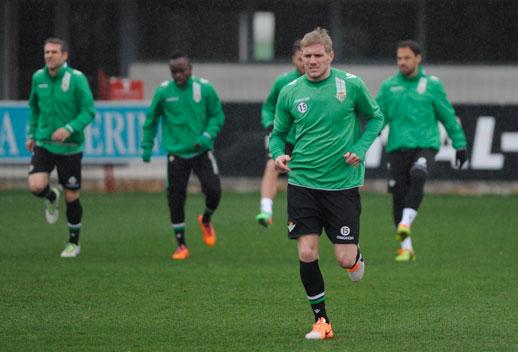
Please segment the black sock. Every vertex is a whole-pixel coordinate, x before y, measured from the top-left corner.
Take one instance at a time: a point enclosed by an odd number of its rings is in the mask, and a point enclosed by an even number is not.
[[[66,203],[67,207],[66,213],[69,230],[69,243],[79,244],[79,240],[81,225],[82,214],[83,210],[79,199],[74,200],[76,201]]]
[[[206,224],[211,222],[211,217],[214,211],[208,208],[206,208],[203,215],[202,220],[202,222]]]
[[[321,317],[325,318],[326,322],[330,322],[326,312],[325,303],[325,297],[324,282],[318,263],[318,259],[313,262],[308,263],[300,261],[300,276],[306,291],[308,300],[311,306],[314,316],[316,322]]]
[[[362,257],[361,252],[359,246],[357,246],[357,253],[354,264],[351,267],[351,268],[355,266],[357,262],[361,260],[362,262],[363,260],[363,255]]]
[[[42,191],[41,191],[37,193],[32,193],[36,196],[40,198],[45,198],[52,202],[53,201],[57,198],[57,197],[56,193],[52,190],[50,188],[48,184],[47,185]]]
[[[46,196],[45,197],[51,202],[53,202],[55,199],[56,201],[57,195],[53,190],[49,189],[49,190]],[[49,186],[46,187],[49,188]]]
[[[183,224],[174,224],[172,225],[174,230],[175,236],[178,246],[184,245],[185,246],[186,245],[185,236],[185,225]]]

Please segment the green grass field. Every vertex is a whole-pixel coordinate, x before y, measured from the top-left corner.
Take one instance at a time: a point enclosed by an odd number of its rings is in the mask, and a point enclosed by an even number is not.
[[[361,283],[353,285],[335,262],[329,241],[323,236],[320,261],[326,284],[327,305],[337,338],[327,341],[304,341],[304,335],[310,328],[312,317],[299,276],[295,242],[286,239],[285,194],[280,194],[275,204],[276,218],[273,226],[266,231],[253,222],[258,206],[258,194],[225,193],[220,208],[214,218],[219,241],[215,248],[207,248],[202,244],[195,218],[204,206],[200,194],[190,194],[187,206],[187,239],[192,258],[183,262],[174,262],[168,258],[173,249],[173,241],[164,194],[127,193],[106,195],[85,192],[82,198],[84,210],[81,257],[74,259],[61,259],[59,254],[67,237],[63,204],[61,220],[53,226],[45,223],[41,201],[22,191],[2,191],[0,195],[0,351],[518,351],[518,197],[427,195],[413,229],[417,259],[415,263],[398,264],[393,261],[396,247],[391,221],[389,196],[364,193],[361,244],[367,263],[366,275]]]

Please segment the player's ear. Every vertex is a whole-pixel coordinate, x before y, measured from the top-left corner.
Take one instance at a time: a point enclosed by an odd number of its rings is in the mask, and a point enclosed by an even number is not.
[[[331,50],[329,54],[330,58],[330,62],[332,62],[334,58],[334,51]]]

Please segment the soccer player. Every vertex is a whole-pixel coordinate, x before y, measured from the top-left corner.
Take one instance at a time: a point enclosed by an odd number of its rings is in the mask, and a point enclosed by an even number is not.
[[[403,40],[397,46],[397,64],[400,72],[386,79],[382,84],[377,97],[377,101],[386,119],[389,129],[388,142],[385,149],[388,154],[389,182],[389,190],[392,194],[393,204],[393,220],[396,227],[396,238],[401,243],[395,260],[399,262],[408,262],[416,259],[410,235],[412,225],[424,196],[424,184],[433,165],[435,156],[440,147],[438,120],[444,125],[456,151],[456,166],[460,169],[468,159],[466,139],[462,128],[457,119],[453,108],[447,97],[442,83],[437,77],[425,73],[421,65],[422,57],[420,45],[413,40]]]
[[[354,75],[331,67],[333,58],[332,41],[326,29],[317,28],[304,36],[301,43],[305,74],[282,89],[277,103],[274,127],[270,141],[270,150],[275,161],[275,167],[280,172],[288,172],[288,237],[297,240],[300,276],[315,318],[312,329],[305,337],[309,339],[329,339],[334,335],[325,305],[324,281],[319,266],[319,241],[323,228],[334,247],[334,253],[339,265],[353,282],[358,282],[364,276],[365,266],[358,244],[361,206],[359,187],[363,185],[365,154],[383,126],[383,115],[362,79]],[[285,153],[286,136],[295,125],[295,142],[291,156]],[[359,116],[360,112],[365,117],[366,123],[363,132]]]
[[[59,188],[49,186],[49,175],[56,166],[59,182],[63,188],[66,205],[66,214],[69,232],[69,239],[60,257],[77,257],[80,253],[79,240],[83,210],[80,202],[81,166],[84,136],[83,130],[91,122],[95,115],[94,101],[88,82],[84,74],[77,70],[70,68],[67,63],[68,53],[66,43],[58,38],[48,38],[44,44],[44,53],[45,67],[35,72],[32,78],[32,85],[29,100],[30,107],[28,137],[26,143],[27,149],[32,152],[32,156],[28,180],[29,188],[34,195],[45,200],[45,213],[47,222],[51,224],[57,222],[59,214],[58,208],[60,195]]]
[[[186,53],[179,51],[173,54],[168,64],[173,80],[164,81],[156,90],[143,127],[142,156],[144,162],[149,162],[160,119],[162,120],[162,144],[167,153],[167,196],[172,226],[177,242],[177,247],[170,258],[174,260],[182,260],[190,257],[185,238],[185,211],[186,191],[191,171],[195,173],[201,182],[202,190],[206,198],[204,213],[198,219],[204,243],[211,247],[216,245],[216,234],[210,219],[219,204],[221,196],[221,186],[217,163],[212,151],[214,142],[224,122],[224,117],[220,99],[209,81],[192,75],[192,67],[190,58]]]
[[[300,45],[300,40],[296,40],[293,44],[292,49],[292,62],[295,67],[292,71],[282,74],[276,78],[270,91],[262,106],[261,113],[261,122],[266,131],[265,145],[268,157],[265,167],[261,183],[261,191],[260,212],[256,217],[256,221],[263,226],[267,227],[272,224],[272,213],[273,201],[277,192],[277,185],[278,173],[275,169],[274,162],[271,155],[268,150],[268,141],[272,131],[276,105],[281,88],[297,78],[304,74],[304,66],[302,60]],[[292,128],[287,137],[286,150],[286,154],[290,154],[293,147],[294,139],[294,129]]]

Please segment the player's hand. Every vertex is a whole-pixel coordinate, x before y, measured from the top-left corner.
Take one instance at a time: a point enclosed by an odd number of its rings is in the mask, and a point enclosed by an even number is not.
[[[211,139],[209,138],[205,135],[202,135],[196,139],[194,146],[197,150],[206,150],[210,149],[210,145]]]
[[[67,129],[63,128],[60,128],[55,131],[54,132],[51,137],[52,140],[55,141],[63,143],[70,135],[70,133]]]
[[[281,155],[275,159],[275,170],[280,173],[286,173],[291,171],[292,170],[288,167],[288,163],[291,159],[289,155]]]
[[[35,143],[33,139],[27,139],[26,142],[26,148],[29,152],[33,152]]]
[[[348,152],[344,154],[344,156],[346,163],[352,166],[357,166],[359,165],[361,160],[360,159],[357,154],[356,154],[352,152]]]
[[[455,165],[457,169],[461,169],[468,159],[468,154],[467,149],[460,149],[456,151],[455,161]]]
[[[151,155],[152,151],[151,149],[143,149],[142,154],[142,158],[143,162],[148,163],[149,163],[151,159]]]

